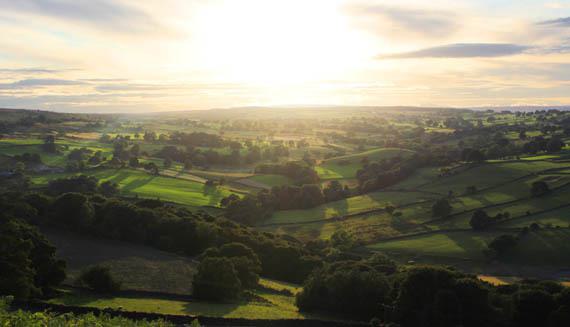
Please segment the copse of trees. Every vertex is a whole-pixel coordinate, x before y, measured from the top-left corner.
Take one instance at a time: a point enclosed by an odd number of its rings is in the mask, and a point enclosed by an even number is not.
[[[163,250],[193,256],[201,253],[208,248],[221,246],[226,243],[239,242],[252,249],[258,255],[261,267],[259,274],[271,278],[298,283],[303,281],[310,272],[321,264],[321,259],[316,257],[299,243],[271,234],[258,232],[223,218],[215,218],[203,212],[193,213],[184,208],[165,204],[158,200],[141,200],[136,202],[107,197],[94,193],[66,193],[53,197],[36,194],[28,194],[12,192],[10,198],[0,198],[0,208],[5,212],[16,212],[28,221],[39,224],[54,225],[103,238],[133,242],[147,245]]]
[[[483,230],[487,228],[495,222],[499,221],[503,219],[507,219],[510,217],[510,213],[507,211],[501,213],[497,213],[494,217],[489,216],[485,211],[481,209],[477,209],[472,215],[470,222],[470,226],[475,230]]]
[[[301,311],[327,311],[367,320],[377,315],[381,303],[385,303],[389,296],[390,286],[385,275],[365,262],[339,262],[334,264],[328,265],[313,272],[303,285],[303,290],[296,297],[296,304]]]
[[[93,193],[97,191],[98,181],[95,177],[91,176],[83,175],[69,177],[52,180],[48,182],[48,191],[52,194],[58,194],[71,192],[86,193]]]
[[[548,184],[544,181],[537,181],[532,183],[530,192],[532,197],[539,197],[544,195],[550,192],[550,190]]]
[[[438,199],[432,206],[432,216],[434,217],[438,217],[442,218],[446,217],[452,213],[453,207],[452,207],[447,199]]]
[[[56,140],[55,136],[51,135],[47,135],[44,139],[44,142],[41,147],[43,151],[47,152],[48,153],[57,153],[57,149]]]
[[[481,281],[475,276],[436,266],[402,266],[386,271],[374,267],[372,258],[332,263],[314,271],[305,282],[303,289],[297,296],[296,303],[302,312],[329,312],[364,321],[371,320],[373,326],[399,326],[406,327],[429,326],[463,326],[468,327],[491,326],[547,326],[552,327],[567,326],[570,322],[570,291],[558,283],[545,281],[526,281],[504,286],[495,286]]]
[[[12,158],[17,161],[22,162],[26,164],[42,164],[41,156],[39,154],[35,153],[27,153],[27,152],[20,155],[16,155]]]
[[[261,264],[258,256],[252,249],[240,243],[228,243],[220,247],[208,248],[201,256],[201,262],[198,267],[198,271],[193,280],[193,295],[199,298],[210,300],[217,300],[232,299],[238,297],[244,290],[254,288],[258,283],[261,270]]]
[[[517,245],[519,240],[517,236],[506,234],[505,235],[501,235],[495,238],[487,244],[487,248],[483,251],[486,256],[490,259],[499,259],[503,258],[507,254]]]
[[[231,195],[222,199],[220,203],[225,209],[225,214],[227,218],[240,223],[248,225],[253,225],[269,218],[275,210],[305,209],[315,207],[329,201],[335,201],[344,198],[350,194],[349,190],[341,185],[337,182],[330,182],[323,191],[318,184],[306,184],[301,186],[289,185],[285,185],[272,187],[270,191],[264,190],[259,192],[255,195],[248,195],[242,198],[235,195]]]
[[[96,292],[101,293],[113,293],[119,291],[121,286],[121,283],[115,279],[115,278],[111,273],[109,267],[101,266],[96,266],[88,267],[86,270],[82,271],[77,281],[77,285],[87,287]]]
[[[0,214],[0,295],[11,295],[19,300],[23,300],[51,295],[59,284],[65,279],[65,262],[55,257],[55,249],[37,229],[31,226],[23,220],[16,218],[11,215],[18,210],[10,210],[9,206],[1,205],[5,211]]]

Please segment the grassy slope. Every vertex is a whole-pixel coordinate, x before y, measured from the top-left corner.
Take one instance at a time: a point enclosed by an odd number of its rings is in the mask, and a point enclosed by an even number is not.
[[[278,175],[266,174],[268,175],[255,175],[247,179],[258,183],[260,183],[268,187],[278,186],[282,185],[286,185],[291,184],[292,180],[286,176]]]
[[[422,189],[432,191],[441,191],[455,188],[463,192],[465,185],[477,185],[481,188],[493,187],[477,194],[456,196],[450,200],[455,214],[452,218],[423,225],[432,219],[430,202],[413,205],[398,209],[403,215],[399,218],[380,212],[337,221],[306,223],[308,221],[366,210],[384,206],[383,200],[396,205],[413,202],[428,197],[437,198],[437,195],[427,197],[424,193],[379,192],[326,204],[313,209],[284,211],[278,212],[267,223],[294,223],[290,225],[261,227],[265,230],[289,234],[301,239],[328,238],[335,231],[341,229],[353,232],[359,239],[367,241],[421,231],[445,228],[469,228],[469,220],[473,209],[497,205],[486,209],[488,213],[494,215],[500,212],[510,211],[511,216],[524,215],[526,211],[537,212],[564,204],[570,193],[570,186],[557,190],[546,196],[538,199],[528,199],[532,182],[545,179],[552,189],[570,181],[569,176],[560,174],[532,175],[510,183],[512,179],[553,167],[559,168],[567,165],[544,162],[526,162],[524,163],[512,163],[490,164],[464,171],[452,176],[439,178],[432,169],[423,170],[406,182],[408,188],[412,189],[423,183]],[[566,227],[568,220],[562,217],[551,222]],[[524,199],[514,203],[502,205],[499,204],[520,199]],[[435,181],[431,184],[424,184],[430,178]],[[553,215],[537,217],[543,219]]]
[[[323,161],[320,165],[316,167],[316,170],[322,180],[342,179],[349,178],[355,178],[357,170],[362,167],[361,161],[365,156],[371,161],[376,161],[384,159],[388,159],[399,155],[404,156],[409,156],[413,151],[404,149],[388,148],[380,148],[359,153],[333,158]],[[349,161],[345,164],[341,164],[342,161]]]
[[[88,292],[67,291],[63,296],[50,300],[50,302],[59,304],[84,306],[102,308],[121,308],[126,311],[152,312],[166,314],[235,318],[258,319],[302,319],[306,317],[314,317],[299,312],[294,303],[294,296],[282,295],[274,291],[290,287],[286,284],[273,281],[261,280],[261,284],[265,286],[263,289],[255,290],[254,294],[261,298],[261,301],[247,301],[232,303],[214,303],[199,301],[188,301],[166,297],[157,296],[139,297],[124,296],[104,297]]]
[[[484,260],[483,251],[486,247],[486,244],[495,237],[507,233],[498,231],[486,232],[462,232],[451,232],[417,236],[403,239],[383,242],[369,245],[369,249],[394,253],[409,253],[439,257],[451,257],[459,259]],[[570,230],[564,229],[542,230],[538,232],[532,232],[522,237],[514,250],[509,253],[503,260],[506,262],[529,265],[557,265],[566,266],[570,257]]]
[[[303,210],[293,210],[279,211],[274,214],[270,220],[264,222],[264,224],[287,223],[300,223],[308,221],[331,218],[361,212],[367,210],[383,208],[388,204],[397,205],[433,198],[428,194],[416,192],[374,192],[372,193],[356,196],[341,200],[327,203],[317,207]]]
[[[68,265],[68,282],[72,282],[85,267],[96,264],[107,265],[123,284],[123,289],[184,294],[190,294],[192,279],[196,265],[191,259],[157,250],[148,247],[122,242],[96,239],[68,232],[47,229],[43,231],[56,247],[58,256],[66,260]],[[276,293],[284,288],[294,293],[299,291],[299,286],[263,279],[259,282],[262,287],[254,292],[261,300],[232,303],[213,303],[175,299],[166,295],[141,296],[121,295],[110,297],[101,296],[87,291],[68,290],[60,297],[50,300],[53,303],[104,308],[108,307],[115,308],[121,307],[127,311],[136,311],[223,317],[234,317],[254,319],[266,319],[303,318],[307,316],[299,313],[294,303],[294,296]]]
[[[149,175],[148,173],[131,169],[103,169],[85,172],[83,173],[94,176],[102,181],[110,180],[118,183],[121,188],[122,193],[126,195],[137,195],[142,197],[155,198],[193,206],[218,206],[221,199],[232,193],[224,187],[208,187],[203,184],[192,181],[166,177]],[[74,175],[73,173],[63,173],[61,174],[40,175],[32,177],[33,182],[38,185],[46,185],[49,180]]]
[[[480,189],[501,184],[526,175],[544,170],[554,168],[559,168],[567,166],[568,164],[548,162],[544,161],[531,161],[527,162],[516,162],[489,164],[481,165],[450,176],[439,178],[434,182],[420,187],[420,189],[434,192],[447,193],[450,189],[456,194],[464,192],[466,187],[473,185]]]
[[[73,283],[83,269],[92,265],[101,264],[110,267],[111,271],[123,284],[123,289],[150,291],[183,294],[190,294],[192,278],[195,271],[195,264],[191,259],[144,246],[124,242],[98,239],[50,228],[41,230],[57,248],[57,256],[67,261],[67,283]]]

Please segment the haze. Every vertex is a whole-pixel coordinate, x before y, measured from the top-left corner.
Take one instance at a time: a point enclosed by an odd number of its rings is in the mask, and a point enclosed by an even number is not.
[[[407,1],[342,1],[338,0],[288,1],[253,0],[223,1],[34,0],[0,0],[0,107],[41,109],[84,112],[144,112],[201,109],[236,106],[297,104],[451,106],[569,105],[570,47],[570,1],[467,1],[463,0]]]

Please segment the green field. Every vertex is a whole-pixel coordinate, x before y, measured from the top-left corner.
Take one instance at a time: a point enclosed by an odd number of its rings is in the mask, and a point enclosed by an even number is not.
[[[57,249],[57,256],[67,261],[67,283],[74,284],[81,271],[86,268],[93,265],[103,265],[109,267],[114,276],[121,282],[124,289],[183,294],[190,294],[192,278],[195,271],[196,264],[192,259],[140,245],[125,242],[99,239],[64,231],[57,230],[53,228],[43,228],[42,231],[50,241]]]
[[[414,152],[410,150],[391,148],[379,148],[363,152],[333,158],[323,161],[320,165],[315,168],[321,179],[325,180],[355,178],[357,170],[362,167],[361,159],[366,158],[371,162],[376,161],[387,159],[398,156],[407,157]]]
[[[139,296],[135,297],[118,295],[111,297],[106,297],[84,291],[68,290],[61,296],[49,301],[50,303],[101,308],[121,308],[126,311],[149,312],[165,314],[215,317],[258,319],[293,319],[318,318],[318,316],[300,313],[294,303],[294,296],[280,294],[275,292],[284,289],[291,289],[289,285],[273,281],[261,280],[262,288],[252,292],[258,299],[233,303],[214,303],[198,301],[189,301],[170,298],[166,296]]]
[[[419,256],[425,256],[447,258],[453,258],[463,260],[477,260],[481,261],[485,259],[483,252],[488,242],[497,236],[508,232],[493,231],[487,232],[460,231],[416,236],[402,239],[371,244],[367,248],[374,251],[381,251],[393,254],[411,254]],[[531,265],[554,265],[565,267],[570,259],[570,229],[552,229],[529,233],[521,237],[518,244],[503,260],[509,263]]]
[[[110,180],[115,182],[120,186],[122,194],[131,196],[134,195],[149,198],[159,198],[163,200],[169,201],[192,206],[219,206],[219,203],[222,198],[231,194],[227,188],[221,187],[205,186],[204,184],[192,181],[160,176],[152,176],[145,172],[131,169],[102,169],[84,172],[84,174],[92,175],[102,181]],[[71,173],[62,173],[60,174],[40,175],[32,177],[34,184],[41,186],[46,185],[49,180],[76,175]]]
[[[42,140],[34,138],[12,138],[8,139],[0,139],[0,153],[11,156],[25,154],[23,153],[39,154],[43,163],[49,166],[63,167],[66,163],[66,155],[72,150],[82,148],[88,149],[94,152],[101,151],[104,157],[110,157],[112,154],[112,145],[100,143],[100,142],[87,140],[83,141],[64,139],[59,139],[55,142],[59,147],[59,153],[46,153],[41,148]]]
[[[513,162],[489,164],[485,164],[466,169],[457,173],[453,173],[449,176],[439,178],[432,183],[420,187],[421,190],[444,193],[445,194],[451,190],[457,194],[462,194],[467,186],[475,186],[479,189],[500,185],[521,177],[534,173],[549,169],[565,168],[569,164],[543,161],[529,161],[527,162]]]
[[[433,195],[419,192],[375,192],[356,196],[333,202],[326,203],[317,207],[303,210],[293,210],[279,211],[274,214],[270,220],[263,222],[263,224],[296,223],[325,219],[358,213],[364,211],[383,208],[390,204],[395,206],[415,202],[433,198]]]
[[[411,253],[419,255],[423,255],[449,257],[460,259],[470,258],[480,260],[484,259],[482,251],[486,246],[487,242],[500,233],[483,233],[461,232],[454,232],[452,233],[441,233],[417,236],[403,239],[378,243],[367,246],[371,250],[387,252],[388,253]]]
[[[294,295],[278,293],[285,289],[294,294],[299,291],[299,286],[276,281],[261,279],[259,288],[253,291],[255,298],[233,303],[216,303],[181,300],[168,295],[173,294],[190,295],[192,279],[197,264],[190,258],[168,253],[144,246],[125,242],[97,239],[78,234],[50,229],[42,230],[51,242],[57,247],[57,255],[66,261],[68,266],[68,276],[67,283],[73,284],[82,269],[97,264],[110,267],[111,271],[122,284],[123,290],[149,291],[169,294],[132,296],[118,295],[110,297],[95,294],[85,290],[68,289],[60,296],[48,302],[52,303],[101,308],[121,308],[126,311],[134,311],[184,315],[195,315],[257,319],[281,319],[292,318],[301,319],[308,316],[300,313],[294,304]]]
[[[265,186],[270,188],[271,187],[276,186],[287,185],[292,183],[291,179],[285,176],[281,175],[265,174],[267,175],[255,175],[251,177],[250,177],[246,179],[255,182],[253,183],[258,183]]]

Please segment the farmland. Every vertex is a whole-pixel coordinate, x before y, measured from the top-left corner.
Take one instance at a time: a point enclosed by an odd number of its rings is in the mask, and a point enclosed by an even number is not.
[[[338,320],[336,312],[305,311],[296,296],[303,293],[315,268],[332,267],[356,260],[363,264],[380,252],[400,266],[399,274],[418,264],[441,264],[474,274],[514,280],[529,278],[567,279],[569,229],[570,163],[566,158],[568,137],[562,128],[565,114],[532,113],[553,122],[547,134],[534,118],[505,113],[412,109],[403,116],[394,109],[358,108],[353,114],[331,109],[331,118],[321,119],[317,110],[302,110],[297,121],[286,120],[285,109],[276,109],[269,114],[261,109],[252,111],[253,120],[221,117],[217,111],[157,114],[152,117],[120,115],[116,117],[86,118],[79,115],[71,121],[57,121],[48,125],[14,125],[0,139],[0,156],[5,202],[21,206],[10,210],[38,228],[57,249],[56,255],[67,262],[65,279],[47,303],[72,307],[110,308],[151,313],[225,318]],[[221,271],[234,271],[240,293],[223,300],[208,297],[199,287],[201,280],[215,277]],[[80,283],[87,270],[101,267],[108,270],[122,288],[110,297]],[[508,248],[491,248],[497,240],[507,240]],[[223,251],[242,254],[236,258],[222,256]],[[10,121],[18,122],[17,114],[10,112]],[[519,134],[524,120],[527,136]],[[238,109],[226,112],[241,117]],[[214,262],[208,269],[203,262]]]

